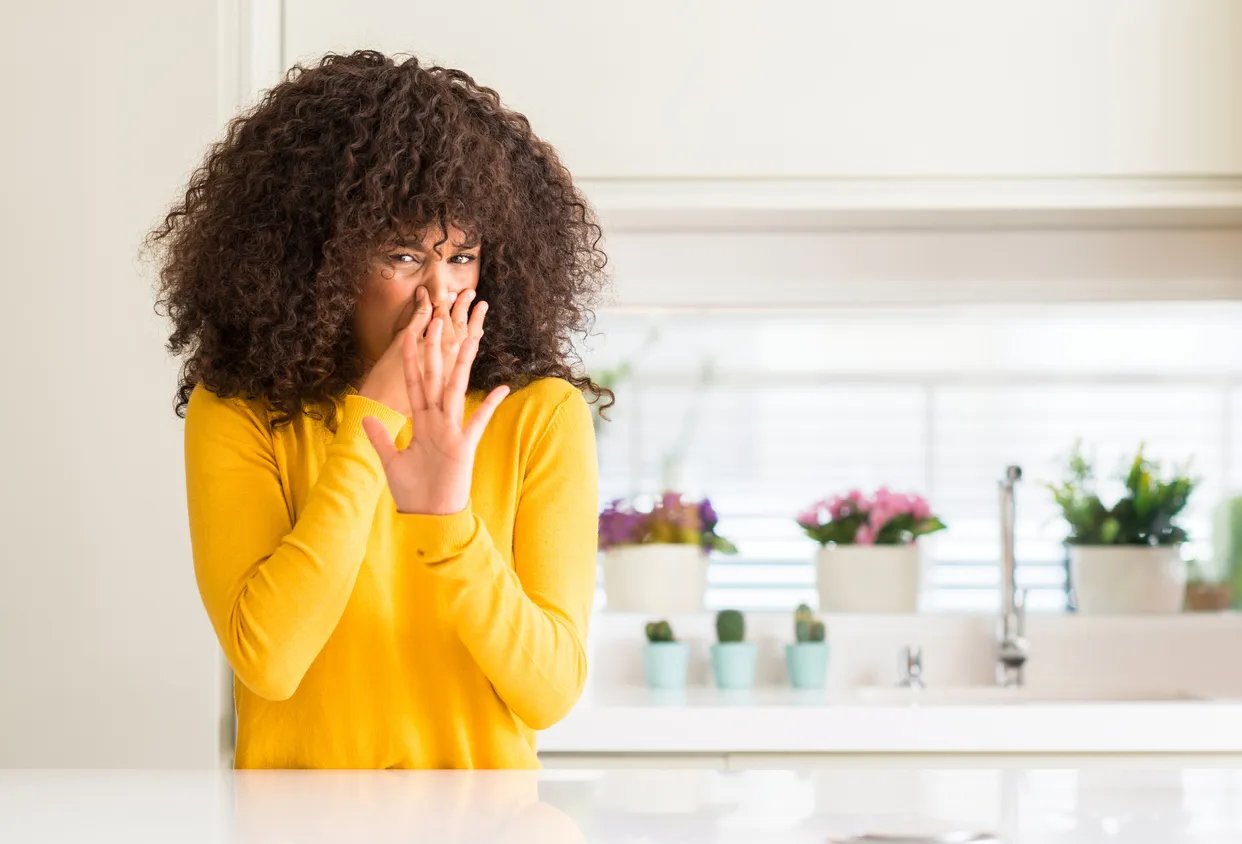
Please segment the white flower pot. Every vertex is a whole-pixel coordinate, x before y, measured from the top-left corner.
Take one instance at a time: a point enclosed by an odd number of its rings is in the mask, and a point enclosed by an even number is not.
[[[652,543],[614,546],[603,552],[604,585],[607,611],[662,613],[694,612],[703,610],[707,579],[708,554],[696,545],[684,543]]]
[[[922,555],[917,543],[901,545],[826,545],[819,548],[816,559],[816,571],[820,611],[827,612],[917,613],[922,583]]]
[[[1182,611],[1187,578],[1187,567],[1180,554],[1180,546],[1090,545],[1072,545],[1070,552],[1071,576],[1079,611],[1085,614],[1176,613]]]

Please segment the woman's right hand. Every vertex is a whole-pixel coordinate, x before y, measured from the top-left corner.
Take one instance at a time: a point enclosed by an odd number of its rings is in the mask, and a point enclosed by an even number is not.
[[[468,336],[481,337],[483,333],[483,321],[487,308],[487,302],[480,302],[467,318],[469,306],[475,295],[473,290],[463,291],[455,300],[450,311],[442,306],[432,307],[425,288],[419,287],[416,292],[415,310],[409,324],[396,334],[389,346],[366,375],[358,391],[360,395],[382,403],[410,417],[411,413],[402,357],[402,344],[406,334],[412,334],[420,350],[427,341],[425,334],[433,319],[442,319],[441,336],[441,351],[444,362],[443,372],[450,372],[462,343]],[[415,360],[422,360],[424,354],[420,351]]]

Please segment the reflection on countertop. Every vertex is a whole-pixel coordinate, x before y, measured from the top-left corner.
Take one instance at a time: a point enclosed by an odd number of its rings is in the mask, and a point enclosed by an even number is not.
[[[1061,842],[1221,842],[1242,840],[1242,769],[1161,767],[1133,770],[1117,765],[1072,769],[1007,768],[931,769],[886,765],[846,768],[728,771],[661,769],[502,771],[261,772],[201,771],[0,771],[0,827],[10,841],[239,842],[623,842],[822,842],[862,835],[993,833],[1008,843]]]

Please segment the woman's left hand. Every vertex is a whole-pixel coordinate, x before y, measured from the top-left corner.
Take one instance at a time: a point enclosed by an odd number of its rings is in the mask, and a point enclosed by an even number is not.
[[[373,417],[365,417],[362,424],[382,463],[398,512],[447,516],[462,511],[469,501],[475,452],[482,435],[495,410],[510,390],[505,384],[490,392],[463,427],[464,402],[471,368],[477,352],[482,331],[483,312],[478,308],[471,314],[472,330],[455,350],[455,361],[446,360],[452,350],[441,343],[445,319],[433,319],[427,330],[427,342],[420,344],[408,333],[401,353],[412,421],[412,436],[407,448],[398,451],[383,425]],[[445,363],[453,367],[447,379],[442,375]]]

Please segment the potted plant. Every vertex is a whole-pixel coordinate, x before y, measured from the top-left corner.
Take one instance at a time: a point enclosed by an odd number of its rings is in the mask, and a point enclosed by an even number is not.
[[[717,515],[709,499],[683,501],[681,493],[666,491],[649,510],[640,510],[624,499],[614,499],[607,504],[599,518],[599,547],[603,554],[603,570],[607,609],[613,611],[665,613],[702,611],[707,581],[707,568],[710,552],[737,553],[737,547],[716,533]]]
[[[744,641],[745,625],[743,613],[735,609],[720,610],[716,617],[717,642],[711,646],[711,661],[716,684],[720,689],[748,689],[754,684],[757,653],[755,642]]]
[[[945,529],[945,524],[933,514],[926,500],[920,496],[889,491],[886,487],[880,487],[870,497],[857,490],[816,502],[797,517],[797,523],[809,537],[819,543],[816,560],[816,578],[821,612],[916,612],[922,585],[922,560],[917,538]]]
[[[646,636],[648,641],[644,648],[644,660],[647,683],[651,688],[672,689],[680,689],[685,687],[688,667],[689,650],[686,644],[675,639],[671,625],[666,619],[647,623],[645,629]]]
[[[801,689],[818,689],[825,687],[827,668],[828,648],[825,639],[825,627],[822,621],[816,618],[807,604],[800,604],[795,611],[795,642],[785,646],[785,656],[788,675],[792,686]]]
[[[1076,444],[1071,454],[1063,481],[1048,485],[1069,529],[1066,541],[1070,549],[1071,578],[1080,613],[1170,613],[1182,610],[1188,570],[1181,556],[1181,546],[1188,534],[1173,522],[1186,505],[1196,483],[1183,469],[1176,470],[1162,481],[1159,463],[1147,459],[1141,446],[1121,479],[1125,490],[1111,507],[1104,504],[1096,491],[1093,467]]]

